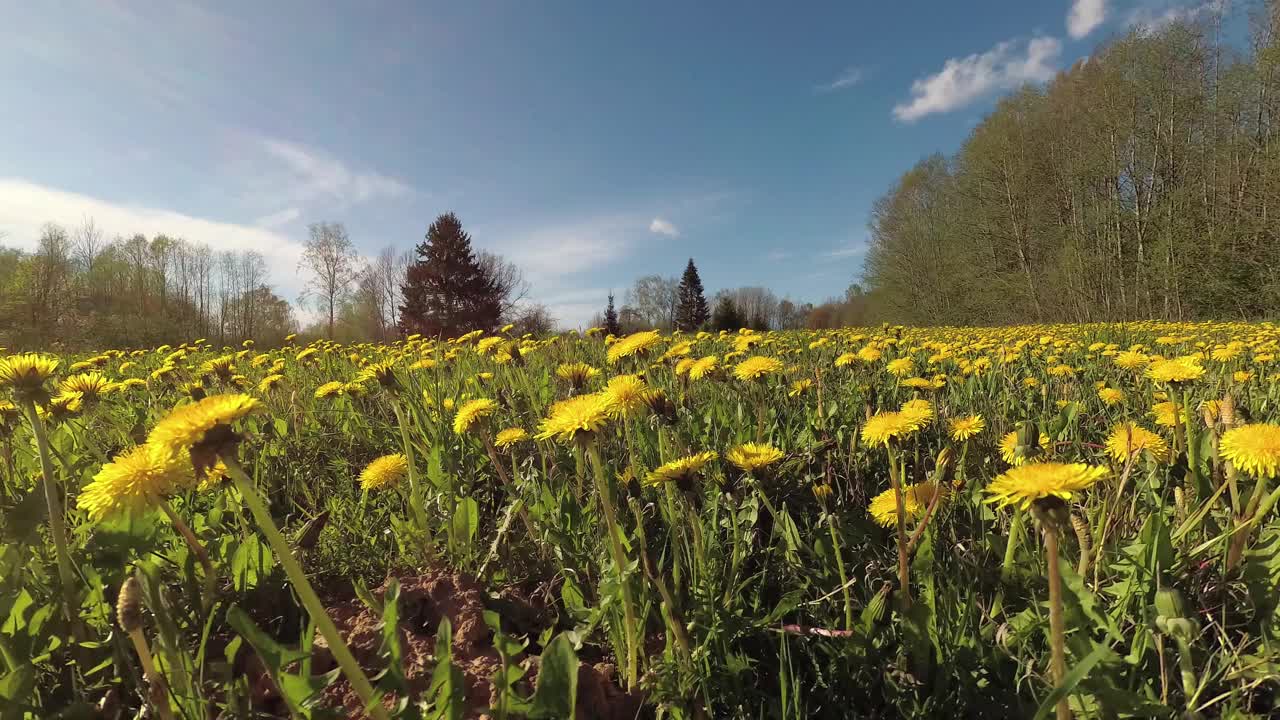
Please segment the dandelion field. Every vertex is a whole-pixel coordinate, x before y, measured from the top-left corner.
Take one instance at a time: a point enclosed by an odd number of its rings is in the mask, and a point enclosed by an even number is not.
[[[711,718],[906,717],[1273,717],[1280,711],[1280,525],[1274,507],[1280,496],[1280,329],[1267,323],[1138,323],[991,328],[865,328],[813,331],[516,337],[504,332],[350,347],[324,341],[273,348],[216,348],[205,342],[77,355],[11,354],[0,364],[0,718],[90,717]]]

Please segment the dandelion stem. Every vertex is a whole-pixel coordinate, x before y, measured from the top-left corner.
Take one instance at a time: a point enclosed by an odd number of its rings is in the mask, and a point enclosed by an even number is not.
[[[888,450],[890,461],[890,481],[894,491],[896,506],[896,535],[898,555],[898,571],[900,591],[904,607],[909,607],[911,603],[911,594],[909,584],[909,566],[907,554],[907,539],[905,527],[905,502],[902,485],[905,472],[905,464],[899,467],[898,462],[898,457],[890,444]]]
[[[843,598],[845,622],[845,630],[849,631],[853,630],[853,608],[846,569],[842,556],[842,545],[837,532],[833,513],[827,510],[826,516],[829,533],[832,543],[841,584]]]
[[[637,662],[638,654],[636,630],[637,623],[633,597],[626,573],[628,562],[619,539],[620,529],[598,448],[594,440],[587,442],[586,450],[592,464],[598,493],[606,520],[610,549],[622,595],[624,615],[624,632],[626,636],[626,667],[628,690],[633,689],[637,680]]]
[[[1043,530],[1045,541],[1045,550],[1048,568],[1051,642],[1051,674],[1055,688],[1061,687],[1065,676],[1065,629],[1062,602],[1062,584],[1059,563],[1058,532],[1053,521],[1043,523]],[[1056,708],[1056,716],[1058,720],[1070,720],[1071,715],[1067,699],[1064,695],[1058,702]]]
[[[204,583],[204,596],[201,601],[206,609],[212,603],[217,576],[206,549],[183,519],[175,512],[167,500],[162,500],[159,505],[174,527],[183,538],[201,566],[205,576]]]
[[[294,587],[297,595],[328,645],[331,653],[364,705],[367,713],[376,720],[388,720],[388,716],[368,678],[360,667],[314,590],[297,560],[292,553],[288,542],[280,532],[271,517],[268,509],[248,476],[233,456],[225,454],[222,458],[236,486]]]
[[[144,676],[148,684],[148,696],[162,720],[173,720],[174,716],[168,700],[163,678],[158,672],[148,646],[147,641],[140,629],[134,628],[127,633],[134,647],[144,671]]]
[[[26,398],[22,401],[24,411],[31,425],[36,440],[43,478],[43,486],[49,517],[50,532],[54,543],[66,619],[71,626],[74,636],[80,637],[80,628],[77,616],[75,596],[76,576],[71,561],[67,538],[66,522],[59,488],[55,480],[49,444],[43,423],[39,417],[33,400]]]

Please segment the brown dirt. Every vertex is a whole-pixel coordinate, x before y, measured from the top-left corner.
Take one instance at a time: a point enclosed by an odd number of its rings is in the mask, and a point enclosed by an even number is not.
[[[472,577],[434,570],[423,575],[400,579],[400,633],[404,674],[414,696],[425,699],[436,663],[434,655],[437,630],[442,618],[449,617],[453,631],[452,660],[463,676],[468,718],[483,718],[495,699],[490,678],[500,667],[500,659],[492,644],[492,634],[482,615],[487,608],[497,611],[503,617],[504,633],[536,635],[538,631],[552,625],[555,617],[547,606],[531,600],[530,594],[507,588],[492,599]],[[639,716],[643,706],[639,697],[623,692],[614,681],[615,667],[604,663],[589,665],[585,661],[579,666],[577,720],[631,720]],[[329,613],[361,666],[372,674],[380,669],[378,654],[382,636],[381,619],[358,599],[330,604]],[[345,679],[340,678],[323,692],[322,705],[344,709],[353,717],[360,717],[361,702]],[[325,672],[336,666],[322,637],[316,635],[313,673]],[[538,658],[521,656],[512,659],[528,668],[523,695],[531,692],[538,668]],[[381,599],[386,591],[386,584],[373,593]],[[394,698],[385,699],[389,709],[394,703]]]

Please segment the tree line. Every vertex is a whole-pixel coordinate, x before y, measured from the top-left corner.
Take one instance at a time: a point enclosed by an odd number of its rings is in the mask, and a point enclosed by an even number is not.
[[[843,297],[830,299],[817,304],[778,297],[772,290],[761,285],[719,289],[708,302],[694,259],[690,258],[680,279],[651,274],[638,278],[625,293],[623,304],[618,308],[613,292],[608,295],[605,309],[592,318],[591,324],[619,336],[646,329],[675,330],[737,330],[745,328],[758,330],[819,329],[861,325],[871,322],[872,309],[868,295],[858,283],[851,284]]]
[[[1042,88],[1029,86],[1007,96],[978,124],[955,155],[927,157],[905,173],[874,206],[864,281],[873,318],[906,323],[942,324],[1274,317],[1280,309],[1280,241],[1273,219],[1280,207],[1280,49],[1277,43],[1278,3],[1272,3],[1251,17],[1248,48],[1237,50],[1222,40],[1222,17],[1210,13],[1196,22],[1177,22],[1155,31],[1137,29],[1110,42]]]
[[[140,234],[108,240],[103,230],[89,219],[71,230],[53,223],[44,225],[33,252],[0,247],[0,345],[12,348],[78,347],[135,347],[159,345],[180,338],[206,337],[212,342],[231,344],[253,337],[276,343],[295,328],[291,306],[270,289],[266,261],[258,252],[216,252],[208,246],[160,234],[149,239]]]

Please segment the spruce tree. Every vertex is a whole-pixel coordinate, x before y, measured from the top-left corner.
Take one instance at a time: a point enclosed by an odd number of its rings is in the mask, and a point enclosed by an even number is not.
[[[721,295],[718,300],[713,317],[711,322],[713,329],[733,331],[741,328],[744,323],[732,298],[727,295]]]
[[[450,338],[475,330],[492,331],[498,324],[502,308],[499,290],[493,278],[486,272],[472,249],[471,239],[453,212],[438,217],[429,228],[424,242],[416,247],[416,261],[408,267],[402,288],[403,296],[400,324],[402,332]]]
[[[621,337],[621,330],[617,313],[615,307],[614,295],[611,291],[608,296],[607,304],[604,315],[604,328],[606,333],[617,337]]]
[[[678,302],[675,317],[675,327],[680,330],[691,331],[701,328],[709,319],[709,309],[703,290],[703,286],[696,267],[691,257],[684,272],[678,288]]]

